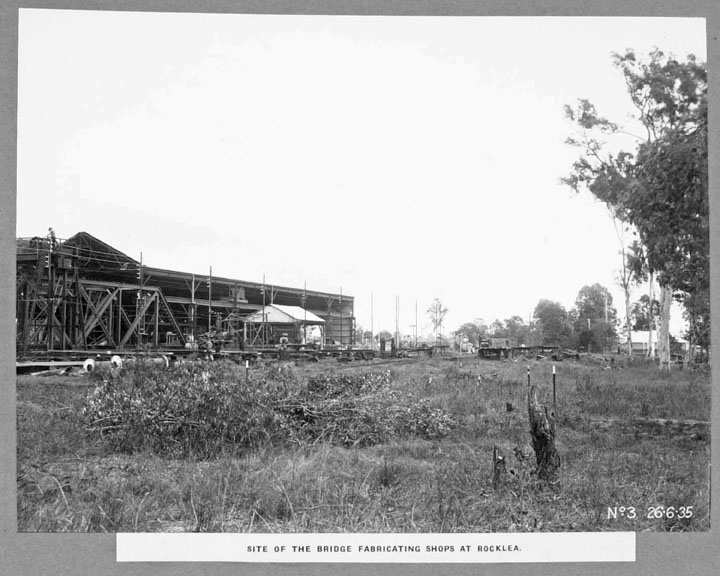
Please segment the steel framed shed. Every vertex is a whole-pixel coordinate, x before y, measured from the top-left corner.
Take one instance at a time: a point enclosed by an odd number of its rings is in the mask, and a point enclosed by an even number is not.
[[[53,236],[17,239],[16,262],[16,319],[17,349],[19,355],[35,350],[57,351],[66,350],[127,349],[141,347],[162,348],[183,347],[204,333],[221,329],[228,318],[244,318],[270,304],[300,307],[324,320],[326,336],[344,345],[353,345],[355,331],[354,300],[352,296],[247,281],[164,269],[148,266],[86,232],[80,232],[62,242]]]

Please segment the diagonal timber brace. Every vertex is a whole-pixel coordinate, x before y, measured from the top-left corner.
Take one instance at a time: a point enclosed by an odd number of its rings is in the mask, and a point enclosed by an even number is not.
[[[154,304],[158,296],[158,292],[154,292],[150,298],[145,300],[132,323],[120,341],[119,346],[124,346],[132,336],[134,334],[140,323],[144,318],[151,305]]]
[[[94,303],[88,292],[81,286],[81,294],[88,306],[89,314],[85,319],[82,337],[86,340],[94,329],[99,326],[107,337],[109,342],[113,342],[113,337],[112,332],[109,326],[109,321],[104,318],[105,313],[118,296],[119,292],[117,288],[113,291],[107,290],[105,295],[96,303]]]

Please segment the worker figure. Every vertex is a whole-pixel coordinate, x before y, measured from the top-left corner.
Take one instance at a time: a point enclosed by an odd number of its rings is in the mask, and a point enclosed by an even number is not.
[[[53,228],[51,227],[47,230],[49,230],[50,244],[50,249],[51,253],[55,253],[55,252],[57,245],[57,239]]]
[[[214,357],[215,349],[213,339],[215,336],[215,332],[211,330],[207,335],[204,348],[205,348],[205,356],[208,361],[213,361]]]

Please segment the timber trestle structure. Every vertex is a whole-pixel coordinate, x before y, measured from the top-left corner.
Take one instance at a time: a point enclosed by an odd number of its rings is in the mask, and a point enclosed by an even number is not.
[[[67,240],[59,242],[52,233],[47,237],[23,238],[17,240],[16,309],[16,342],[18,356],[40,351],[75,351],[148,348],[165,349],[184,349],[210,331],[236,334],[242,330],[242,318],[259,310],[267,303],[303,305],[326,321],[327,337],[344,344],[354,344],[354,312],[352,296],[276,286],[206,275],[200,275],[148,267],[87,233],[81,232]]]

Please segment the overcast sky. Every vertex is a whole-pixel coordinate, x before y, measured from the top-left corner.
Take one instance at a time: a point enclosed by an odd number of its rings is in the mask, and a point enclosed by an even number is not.
[[[432,331],[425,311],[436,296],[447,306],[446,331],[480,317],[489,322],[516,314],[527,319],[541,297],[558,301],[570,309],[581,287],[598,282],[610,288],[620,312],[623,294],[618,286],[619,244],[606,208],[585,193],[578,195],[559,183],[578,155],[563,142],[574,130],[564,117],[563,106],[587,97],[609,119],[629,125],[633,110],[620,73],[612,65],[611,54],[631,47],[644,54],[656,46],[683,59],[689,52],[706,60],[705,20],[657,18],[517,18],[269,16],[23,10],[20,15],[17,236],[43,236],[51,225],[61,239],[85,230],[129,255],[157,267],[230,277],[286,285],[353,295],[358,324],[370,329],[371,293],[374,301],[374,330],[395,328],[395,297],[400,296],[400,329],[410,334],[417,300],[421,333]],[[617,140],[612,147],[632,147],[631,140]]]

